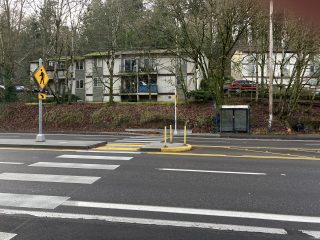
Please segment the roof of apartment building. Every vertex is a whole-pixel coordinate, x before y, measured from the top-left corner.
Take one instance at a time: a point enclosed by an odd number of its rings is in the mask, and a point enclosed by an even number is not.
[[[170,55],[174,54],[174,50],[168,49],[155,49],[151,50],[134,50],[122,51],[118,51],[114,54],[117,56],[126,55],[147,55],[151,54],[154,55],[158,54],[165,55]],[[84,55],[85,58],[102,57],[104,57],[110,55],[110,53],[106,51],[95,51],[97,52],[92,52]]]

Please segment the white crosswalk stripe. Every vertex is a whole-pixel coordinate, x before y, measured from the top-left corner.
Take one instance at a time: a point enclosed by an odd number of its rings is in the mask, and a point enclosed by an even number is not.
[[[93,155],[70,155],[66,154],[64,155],[59,156],[56,158],[78,159],[83,159],[104,160],[118,160],[127,161],[132,159],[134,157],[130,157],[114,156],[105,156],[99,155],[101,156]]]
[[[2,206],[17,207],[29,208],[48,209],[54,209],[61,204],[70,198],[68,197],[54,196],[38,195],[20,194],[4,193],[0,193],[0,205]]]
[[[65,163],[47,162],[39,162],[35,163],[28,166],[35,167],[42,167],[51,168],[49,167],[56,168],[68,168],[87,169],[106,170],[114,170],[120,166],[121,165],[116,165],[98,164],[90,164],[72,163]]]
[[[100,177],[82,176],[62,175],[39,174],[18,173],[1,173],[0,176],[0,180],[22,181],[40,182],[44,182],[65,183],[86,184],[92,184],[98,180],[100,179]]]
[[[2,232],[0,232],[0,240],[9,240],[15,237],[16,235],[17,237],[17,234]]]

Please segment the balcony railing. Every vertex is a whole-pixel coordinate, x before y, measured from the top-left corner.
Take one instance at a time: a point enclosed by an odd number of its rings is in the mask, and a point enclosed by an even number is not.
[[[157,67],[155,66],[150,66],[146,67],[139,67],[138,69],[138,73],[156,73],[157,71]],[[135,73],[136,75],[137,71],[137,70],[135,66],[133,67],[125,67],[125,65],[121,65],[120,68],[120,73],[129,73],[133,74]]]
[[[138,88],[138,92],[137,89],[134,87],[122,88],[120,93],[127,94],[125,93],[130,94],[149,93],[156,93],[158,92],[158,88],[157,84],[152,84],[148,85],[139,85]]]

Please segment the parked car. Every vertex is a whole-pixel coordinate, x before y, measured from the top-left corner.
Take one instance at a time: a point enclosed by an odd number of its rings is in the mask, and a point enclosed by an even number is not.
[[[231,84],[228,89],[229,92],[234,92],[247,91],[251,91],[255,92],[256,90],[256,83],[254,81],[242,80],[234,80]]]
[[[23,85],[16,85],[15,88],[16,92],[30,92],[30,89],[29,89]]]

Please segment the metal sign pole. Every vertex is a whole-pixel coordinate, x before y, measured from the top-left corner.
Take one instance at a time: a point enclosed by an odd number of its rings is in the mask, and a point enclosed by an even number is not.
[[[175,110],[174,108],[175,112],[174,115],[175,113],[175,122],[174,135],[177,135],[177,89],[175,89]]]
[[[36,142],[45,142],[46,140],[45,141],[45,136],[42,132],[42,120],[43,110],[42,99],[39,99],[39,132],[37,136],[36,137]],[[43,62],[41,58],[39,60],[39,67],[43,65]]]

